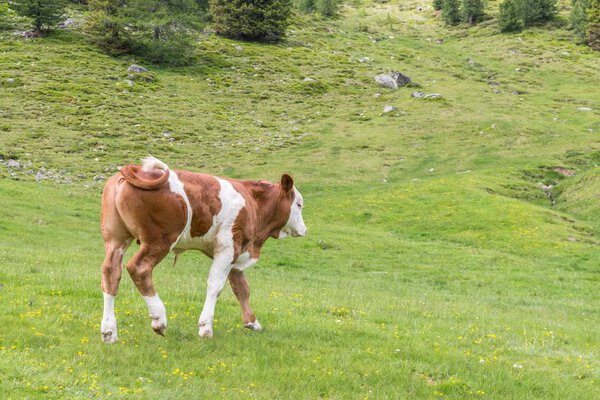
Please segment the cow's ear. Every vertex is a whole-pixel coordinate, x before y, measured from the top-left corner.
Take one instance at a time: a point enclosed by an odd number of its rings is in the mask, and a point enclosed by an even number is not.
[[[293,179],[290,175],[284,173],[281,178],[281,186],[284,193],[287,194],[291,192],[293,188],[294,184]]]

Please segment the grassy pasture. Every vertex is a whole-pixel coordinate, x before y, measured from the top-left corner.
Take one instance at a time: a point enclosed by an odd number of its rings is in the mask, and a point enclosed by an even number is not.
[[[135,79],[132,88],[126,83],[129,60],[102,56],[78,31],[62,31],[34,41],[13,38],[8,28],[0,33],[0,156],[19,160],[23,168],[0,167],[0,301],[5,329],[0,330],[0,393],[3,398],[314,398],[600,399],[598,210],[600,147],[598,54],[572,44],[564,27],[536,28],[514,35],[497,35],[492,20],[468,30],[443,28],[430,10],[416,11],[417,1],[345,7],[343,16],[331,22],[299,19],[285,42],[269,46],[207,36],[198,43],[198,63],[186,68],[149,67],[152,76]],[[259,334],[243,330],[234,294],[225,289],[216,307],[215,339],[200,340],[196,326],[204,297],[209,259],[192,252],[184,254],[174,268],[170,257],[154,271],[156,287],[167,307],[170,325],[164,338],[152,333],[144,303],[125,272],[116,305],[120,342],[104,346],[98,338],[102,307],[99,270],[103,257],[98,224],[102,180],[124,163],[136,161],[149,152],[173,167],[236,177],[276,179],[283,170],[293,174],[305,198],[308,238],[268,242],[260,262],[249,271],[253,308],[266,331]],[[423,87],[387,91],[374,85],[373,76],[392,69],[403,71]],[[428,101],[409,97],[412,90],[442,93],[442,100]],[[554,170],[559,166],[576,174],[568,178]],[[549,199],[537,184],[553,185]],[[396,107],[393,113],[382,114],[385,104]]]

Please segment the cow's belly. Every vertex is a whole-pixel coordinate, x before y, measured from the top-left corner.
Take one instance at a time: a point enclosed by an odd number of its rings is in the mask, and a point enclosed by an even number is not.
[[[208,256],[212,258],[214,254],[214,237],[209,237],[209,234],[201,237],[185,238],[184,240],[180,240],[174,247],[173,251],[178,252],[189,250],[198,250]]]

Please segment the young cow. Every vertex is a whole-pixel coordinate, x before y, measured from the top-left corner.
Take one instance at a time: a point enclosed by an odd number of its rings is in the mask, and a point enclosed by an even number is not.
[[[196,249],[213,259],[209,274],[205,303],[199,319],[199,336],[211,338],[215,304],[227,278],[240,304],[244,326],[259,332],[261,327],[249,305],[249,286],[243,271],[258,260],[262,246],[269,237],[305,236],[306,229],[301,212],[303,204],[302,196],[295,188],[291,177],[286,174],[282,175],[280,184],[258,181],[228,179],[184,171],[174,171],[158,159],[151,157],[143,160],[143,166],[127,165],[108,180],[103,192],[101,226],[105,247],[105,258],[102,268],[102,288],[104,296],[104,313],[101,325],[102,340],[113,344],[117,339],[117,333],[114,303],[121,275],[123,256],[133,239],[137,239],[141,247],[125,267],[147,304],[155,333],[163,335],[167,325],[166,310],[153,285],[152,270],[171,250],[176,256],[185,250]]]

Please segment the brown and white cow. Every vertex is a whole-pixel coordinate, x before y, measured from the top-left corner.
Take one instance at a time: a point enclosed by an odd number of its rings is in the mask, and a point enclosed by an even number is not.
[[[157,158],[149,157],[143,161],[143,166],[127,165],[108,180],[103,193],[101,223],[102,233],[105,244],[105,258],[102,268],[102,288],[104,296],[104,311],[101,328],[103,342],[114,343],[117,339],[117,331],[114,304],[121,276],[123,256],[132,241],[136,238],[141,247],[125,267],[147,303],[153,330],[162,336],[167,326],[166,310],[153,285],[152,270],[170,252],[174,252],[176,257],[183,251],[193,249],[201,251],[213,260],[209,273],[205,303],[199,319],[199,336],[211,337],[213,333],[212,325],[216,301],[228,277],[232,288],[240,304],[244,326],[259,332],[261,327],[249,305],[249,286],[243,271],[258,260],[262,246],[269,237],[304,236],[307,231],[302,216],[303,198],[294,186],[292,178],[286,174],[282,175],[280,183],[274,184],[264,181],[237,180],[184,171],[174,171]]]

